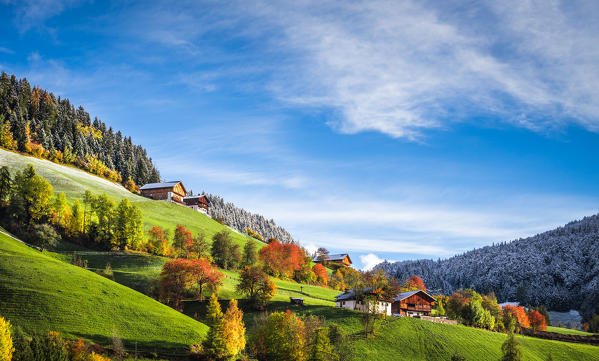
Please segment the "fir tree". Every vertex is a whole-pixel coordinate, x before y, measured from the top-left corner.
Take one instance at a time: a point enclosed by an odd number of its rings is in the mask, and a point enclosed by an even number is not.
[[[312,339],[312,346],[311,346],[307,361],[334,361],[339,360],[339,356],[335,354],[330,342],[328,335],[327,329],[321,328],[315,330]]]
[[[249,238],[244,247],[242,259],[241,266],[249,266],[247,267],[253,266],[256,262],[258,258],[257,248],[256,243],[253,239]]]
[[[502,357],[501,361],[521,361],[522,358],[520,349],[519,344],[515,338],[514,334],[510,332],[506,341],[503,343],[502,348],[503,357]]]
[[[206,318],[207,320],[207,324],[210,328],[203,344],[205,355],[210,358],[218,360],[222,359],[228,355],[227,344],[225,337],[224,322],[224,316],[222,312],[221,307],[215,294],[213,293],[209,301]]]

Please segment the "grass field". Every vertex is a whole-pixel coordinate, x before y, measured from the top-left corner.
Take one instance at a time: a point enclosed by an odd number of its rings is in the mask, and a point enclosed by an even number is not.
[[[19,154],[0,149],[0,165],[7,165],[13,174],[18,170],[22,170],[27,164],[31,163],[39,174],[48,180],[52,185],[55,193],[64,192],[71,203],[76,199],[82,200],[83,194],[87,189],[98,195],[104,193],[117,202],[126,197],[141,209],[143,213],[145,231],[156,225],[172,231],[178,223],[185,226],[195,234],[200,231],[205,233],[210,238],[216,233],[224,229],[229,229],[205,215],[182,206],[168,202],[151,200],[131,193],[122,186],[72,167],[56,164],[49,161]],[[232,231],[235,242],[243,246],[247,240],[248,236]],[[260,248],[264,243],[257,241]]]
[[[569,335],[590,336],[595,334],[592,333],[576,330],[566,328],[551,326],[547,326],[547,330],[545,331],[551,332]]]
[[[3,234],[0,234],[0,314],[26,330],[42,332],[46,330],[58,331],[68,338],[82,338],[105,345],[109,344],[115,329],[127,348],[132,349],[136,341],[141,351],[176,354],[185,351],[189,345],[203,339],[208,327],[140,293],[81,268],[67,264],[31,248]]]

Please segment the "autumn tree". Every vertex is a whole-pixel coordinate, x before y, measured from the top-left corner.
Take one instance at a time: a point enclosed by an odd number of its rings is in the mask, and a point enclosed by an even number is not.
[[[276,277],[280,277],[291,278],[296,270],[299,270],[305,262],[305,253],[301,248],[294,244],[283,244],[273,239],[268,245],[262,248],[259,252],[259,259],[263,262],[266,272]]]
[[[11,335],[11,328],[10,321],[4,319],[4,318],[0,317],[0,361],[11,361],[13,353],[15,349],[13,346],[13,343]]]
[[[143,238],[143,221],[141,212],[136,205],[132,205],[128,198],[124,198],[116,208],[114,220],[114,246],[123,249],[126,247],[136,249],[141,245]]]
[[[535,310],[530,310],[528,314],[529,321],[530,325],[530,327],[534,330],[546,331],[547,327],[547,324],[544,316],[539,312]]]
[[[29,225],[42,222],[50,216],[50,202],[53,194],[51,185],[44,178],[37,174],[33,166],[29,163],[24,170],[16,173],[13,184],[10,204],[13,216],[23,225]]]
[[[313,271],[317,278],[317,282],[322,285],[326,286],[328,281],[328,277],[326,269],[322,264],[317,263],[312,267],[312,271]]]
[[[240,274],[240,281],[236,287],[239,292],[247,295],[249,299],[260,305],[264,305],[273,297],[276,292],[276,285],[268,278],[267,274],[263,272],[261,268],[257,266],[247,267],[246,265]]]
[[[165,256],[169,255],[169,246],[167,238],[163,230],[158,226],[154,226],[149,232],[149,237],[147,246],[149,251],[154,254],[158,255]]]
[[[211,297],[207,308],[206,323],[210,328],[206,337],[203,343],[203,349],[206,356],[211,359],[216,359],[218,360],[228,356],[227,344],[225,336],[225,329],[224,316],[222,312],[221,307],[215,294],[213,293]]]
[[[172,243],[173,248],[176,250],[179,256],[186,256],[190,251],[193,245],[193,240],[192,233],[185,226],[181,225],[177,225],[175,229],[174,235]]]
[[[181,301],[185,295],[191,293],[195,287],[198,289],[198,295],[201,299],[206,286],[211,291],[215,292],[222,283],[223,274],[219,272],[216,268],[205,259],[190,260],[186,259],[175,259],[164,264],[159,280],[160,299],[179,310]]]
[[[206,239],[206,235],[202,232],[198,232],[195,238],[193,238],[192,243],[188,256],[192,258],[208,258],[210,255],[210,248]]]
[[[56,195],[52,204],[51,223],[60,227],[66,229],[71,216],[71,209],[67,201],[66,196],[64,192],[61,192]]]
[[[530,322],[527,314],[525,310],[522,306],[517,306],[507,305],[503,307],[504,316],[506,314],[512,315],[516,322],[519,327],[530,328]]]
[[[290,311],[285,312],[278,312],[270,314],[266,320],[258,328],[252,336],[252,350],[258,360],[264,361],[277,360],[299,361],[304,360],[305,354],[305,338],[301,336],[305,334],[303,321]]]
[[[256,241],[250,238],[246,243],[244,246],[243,254],[241,262],[241,266],[254,266],[258,259],[258,257]]]
[[[239,250],[239,246],[233,242],[230,232],[226,230],[224,230],[217,233],[213,236],[213,241],[211,251],[212,256],[216,264],[220,267],[226,269],[235,269],[238,265],[241,259],[241,254]]]
[[[83,209],[79,200],[75,200],[72,207],[72,214],[69,220],[67,229],[68,233],[71,237],[79,237],[83,231]]]
[[[417,290],[421,290],[426,291],[427,289],[423,281],[420,277],[413,275],[405,282],[404,288],[405,287],[407,291]]]
[[[236,299],[229,300],[229,305],[224,315],[223,323],[224,327],[224,336],[227,353],[226,354],[231,357],[236,357],[245,347],[246,342],[245,335],[245,326],[243,320],[243,312],[238,308],[238,304]]]

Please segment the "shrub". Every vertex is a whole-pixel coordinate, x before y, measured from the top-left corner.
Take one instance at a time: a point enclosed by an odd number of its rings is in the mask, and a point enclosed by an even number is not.
[[[52,226],[48,224],[42,224],[38,225],[33,225],[31,235],[29,239],[31,242],[45,249],[49,248],[53,248],[57,246],[61,238],[60,236]]]

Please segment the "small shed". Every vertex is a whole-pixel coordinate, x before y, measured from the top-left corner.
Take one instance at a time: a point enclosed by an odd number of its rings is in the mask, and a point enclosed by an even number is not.
[[[292,305],[296,305],[303,306],[304,304],[304,300],[305,299],[301,298],[290,297],[290,302]]]

